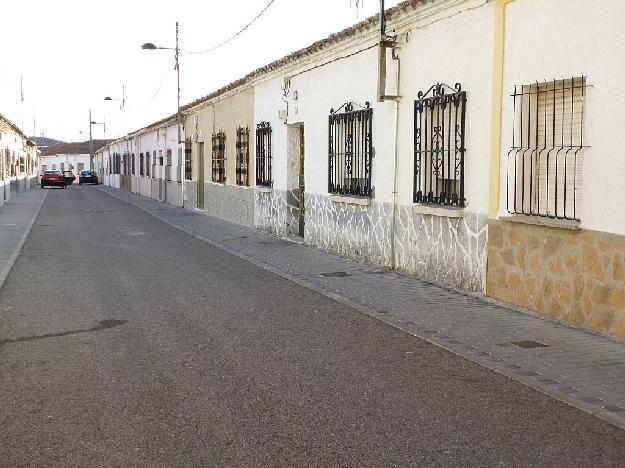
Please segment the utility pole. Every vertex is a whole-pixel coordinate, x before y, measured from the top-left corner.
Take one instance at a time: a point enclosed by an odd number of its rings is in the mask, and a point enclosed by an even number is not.
[[[93,166],[93,157],[94,157],[93,153],[93,149],[92,128],[92,122],[93,124],[91,113],[91,109],[89,109],[89,143],[90,163],[90,170]]]

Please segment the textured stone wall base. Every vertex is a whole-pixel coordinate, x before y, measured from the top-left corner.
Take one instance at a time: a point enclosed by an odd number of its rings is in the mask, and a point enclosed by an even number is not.
[[[278,236],[284,236],[295,235],[298,231],[298,226],[288,201],[290,191],[278,189],[273,189],[268,191],[255,190],[254,197],[254,226],[259,229]]]
[[[487,215],[468,213],[462,218],[453,218],[415,213],[411,206],[399,206],[396,224],[396,269],[439,283],[463,290],[484,292],[485,287],[485,277],[487,225]],[[390,203],[372,202],[370,206],[332,202],[328,196],[306,193],[306,212],[305,241],[318,248],[384,266],[391,265],[391,221],[392,207]]]
[[[210,216],[214,216],[231,222],[251,227],[254,226],[254,189],[247,187],[209,183],[205,183],[205,213]]]
[[[188,209],[192,209],[192,210],[197,208],[197,181],[185,181],[184,207]]]
[[[625,340],[625,237],[596,231],[574,230],[524,224],[502,220],[490,220],[489,226],[487,285],[487,294],[491,296],[529,309],[572,325]]]

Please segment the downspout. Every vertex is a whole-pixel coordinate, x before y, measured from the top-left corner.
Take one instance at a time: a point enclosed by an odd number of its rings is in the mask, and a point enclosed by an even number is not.
[[[396,270],[396,228],[398,204],[398,185],[397,180],[398,158],[398,144],[399,122],[400,81],[400,59],[396,48],[392,48],[392,58],[396,64],[396,88],[395,86],[396,95],[394,101],[394,119],[393,142],[393,168],[392,173],[393,180],[392,203],[392,213],[390,230],[391,244],[391,269]]]

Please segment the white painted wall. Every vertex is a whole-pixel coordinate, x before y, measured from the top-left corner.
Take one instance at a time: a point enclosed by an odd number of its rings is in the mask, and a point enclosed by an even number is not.
[[[584,152],[583,201],[580,215],[582,228],[625,234],[625,162],[620,145],[625,127],[625,92],[622,85],[622,78],[625,71],[625,62],[622,58],[621,48],[625,41],[625,28],[622,23],[625,16],[625,3],[620,0],[603,0],[595,2],[584,0],[517,0],[507,5],[501,169],[501,182],[499,214],[506,215],[505,183],[506,155],[512,143],[512,94],[514,86],[538,81],[567,78],[584,75],[588,77],[586,108],[585,140],[592,147]]]
[[[91,169],[90,158],[90,154],[56,154],[58,155],[41,156],[39,160],[39,174],[43,172],[43,166],[45,165],[47,170],[61,170],[61,164],[64,164],[64,170],[73,170],[75,176],[78,177],[79,167],[79,163],[84,165],[83,169]]]
[[[438,82],[444,82],[452,86],[459,81],[467,93],[465,191],[470,212],[484,213],[488,211],[490,152],[490,132],[493,31],[493,5],[478,0],[463,2],[437,2],[439,7],[435,13],[428,9],[414,13],[396,29],[399,34],[410,33],[400,52],[401,68],[398,146],[398,174],[399,204],[412,205],[414,159],[414,104],[418,91],[426,91]],[[372,176],[376,202],[392,202],[392,175],[394,116],[393,102],[377,103],[377,48],[357,52],[374,44],[376,35],[358,35],[342,44],[338,44],[331,53],[323,53],[292,70],[286,70],[256,85],[255,123],[263,119],[271,122],[273,131],[274,179],[276,188],[286,188],[286,161],[287,141],[285,125],[277,118],[279,109],[286,109],[281,87],[286,74],[293,75],[288,101],[289,111],[289,124],[303,122],[305,126],[305,151],[306,192],[326,195],[328,180],[328,118],[331,107],[336,109],[349,100],[363,106],[369,100],[373,109],[373,142],[375,153]],[[389,63],[387,81],[390,92],[394,91],[395,73],[394,65]],[[349,58],[334,59],[353,54]]]

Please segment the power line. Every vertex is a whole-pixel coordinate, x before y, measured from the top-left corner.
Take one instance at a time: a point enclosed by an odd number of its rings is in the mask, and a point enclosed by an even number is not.
[[[167,71],[162,80],[151,99],[146,103],[139,107],[134,107],[127,104],[126,103],[126,107],[133,111],[140,111],[144,110],[150,106],[156,98],[160,92],[172,69],[168,67]]]
[[[246,30],[267,11],[270,7],[276,0],[270,0],[268,4],[248,23],[241,29],[233,35],[227,39],[220,43],[208,49],[199,51],[183,51],[190,54],[202,54],[210,52],[215,50],[227,44],[244,32]]]

